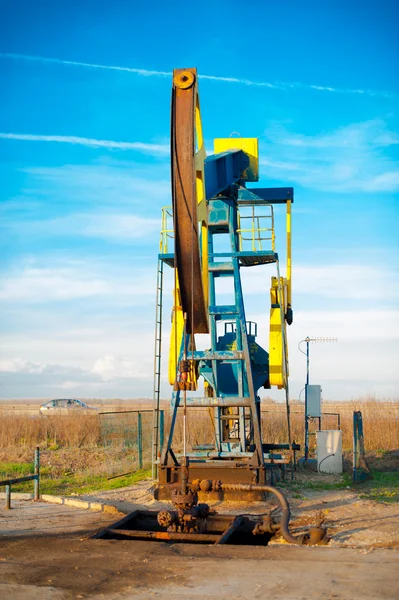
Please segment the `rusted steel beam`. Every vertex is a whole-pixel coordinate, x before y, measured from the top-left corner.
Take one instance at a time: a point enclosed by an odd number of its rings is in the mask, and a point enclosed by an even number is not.
[[[223,533],[216,542],[215,545],[218,545],[225,544],[234,532],[238,530],[244,521],[245,519],[242,515],[238,515],[234,520],[229,526]]]
[[[177,268],[181,295],[183,313],[187,313],[187,333],[208,333],[209,327],[201,273],[200,243],[197,210],[195,148],[195,109],[197,97],[197,76],[196,69],[175,69],[173,79],[172,102],[171,137],[172,194],[175,247],[175,259],[174,263]]]
[[[154,539],[162,541],[182,541],[191,542],[214,543],[219,539],[220,535],[218,534],[196,533],[183,533],[160,531],[150,531],[106,528],[101,533],[115,536],[119,535],[135,539]]]

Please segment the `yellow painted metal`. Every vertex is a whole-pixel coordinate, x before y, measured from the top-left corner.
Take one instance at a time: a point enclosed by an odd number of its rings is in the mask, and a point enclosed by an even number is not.
[[[181,302],[180,291],[177,273],[176,269],[175,276],[175,288],[173,294],[172,324],[169,351],[168,380],[170,385],[175,385],[178,371],[178,362],[182,345],[184,325],[184,317]],[[189,360],[189,370],[187,380],[189,387],[192,391],[196,390],[198,377],[196,367],[194,361]],[[194,350],[195,346],[194,341],[190,350]]]
[[[201,273],[204,296],[206,309],[209,303],[209,284],[208,261],[208,229],[205,190],[205,165],[206,153],[203,135],[199,99],[198,93],[196,98],[195,119],[196,147],[195,161],[196,177],[197,212],[198,220],[201,224]]]
[[[231,150],[242,150],[249,156],[250,164],[244,172],[243,175],[243,179],[249,182],[255,182],[259,180],[259,163],[258,158],[259,154],[258,147],[258,138],[250,138],[233,137],[229,138],[216,138],[214,141],[214,150],[215,154],[222,153]]]
[[[163,206],[162,209],[162,222],[160,236],[160,244],[159,246],[160,254],[168,254],[168,240],[174,238],[173,221],[173,215],[171,206]]]
[[[251,215],[246,215],[238,214],[238,225],[237,232],[239,239],[240,251],[244,249],[243,242],[251,242],[251,249],[253,252],[264,250],[262,242],[270,242],[271,249],[275,251],[274,211],[272,205],[265,207],[256,207],[259,211],[261,208],[270,210],[270,214],[258,213],[253,205]],[[250,219],[249,227],[242,227],[242,223],[246,223]],[[269,224],[270,220],[270,226],[265,226]]]
[[[180,290],[177,275],[177,271],[176,269],[175,282],[175,288],[173,292],[172,322],[169,351],[169,358],[168,377],[170,385],[174,385],[176,380],[178,360],[179,358],[183,335],[184,321],[180,295]]]
[[[278,277],[272,277],[270,294],[271,296],[270,322],[269,345],[269,372],[270,384],[281,389],[286,387],[288,374],[288,349],[287,345],[285,316],[287,300],[287,280],[281,277],[279,282]]]
[[[173,78],[173,82],[176,87],[183,90],[190,88],[194,84],[195,80],[195,76],[193,72],[187,69],[187,70],[180,71],[175,74]]]
[[[292,296],[291,269],[292,265],[291,256],[291,200],[288,200],[286,206],[286,235],[287,257],[287,270],[286,274],[287,286],[287,304],[291,306]]]

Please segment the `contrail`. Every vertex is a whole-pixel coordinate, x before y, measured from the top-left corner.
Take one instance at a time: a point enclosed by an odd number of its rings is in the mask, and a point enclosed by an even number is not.
[[[13,133],[0,133],[0,139],[22,140],[29,141],[49,142],[66,143],[80,145],[88,147],[99,148],[103,147],[112,149],[131,150],[141,151],[148,154],[165,155],[169,153],[169,145],[156,144],[137,142],[122,142],[110,140],[102,140],[73,136],[43,135],[37,135]]]
[[[299,83],[279,82],[273,83],[269,82],[255,81],[244,78],[215,76],[213,75],[199,75],[199,79],[250,86],[280,90],[305,89],[343,94],[351,94],[386,97],[394,97],[394,94],[384,91],[376,91],[364,89],[344,89],[327,86]],[[127,72],[146,77],[170,77],[171,72],[144,69],[109,65],[105,65],[52,58],[10,53],[0,52],[0,57],[57,64],[99,69]]]

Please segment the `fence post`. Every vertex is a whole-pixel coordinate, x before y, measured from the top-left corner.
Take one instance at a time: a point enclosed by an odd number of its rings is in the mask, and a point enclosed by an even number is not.
[[[142,417],[141,412],[138,412],[138,455],[139,469],[142,469],[143,465],[142,448]]]
[[[34,466],[34,470],[36,477],[34,481],[34,500],[38,502],[40,495],[40,448],[36,447],[35,453]]]
[[[11,486],[12,485],[8,484],[4,487],[6,487],[6,509],[9,510],[11,509]]]

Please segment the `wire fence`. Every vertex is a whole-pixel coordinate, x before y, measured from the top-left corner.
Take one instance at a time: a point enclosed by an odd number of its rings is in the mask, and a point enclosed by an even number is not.
[[[146,411],[126,411],[99,413],[101,439],[104,447],[118,449],[125,452],[130,458],[134,458],[137,468],[141,469],[150,467],[152,459],[152,451],[153,415],[153,411],[150,410]]]
[[[43,480],[49,483],[56,480],[67,486],[69,480],[86,480],[102,477],[110,478],[121,474],[150,469],[152,461],[154,414],[153,410],[129,410],[84,414],[56,414],[46,417],[42,415],[28,416],[9,414],[0,420],[0,479],[9,477],[24,476],[31,471],[32,448],[39,446],[41,454]],[[163,440],[163,419],[161,419],[162,430],[160,434]]]

